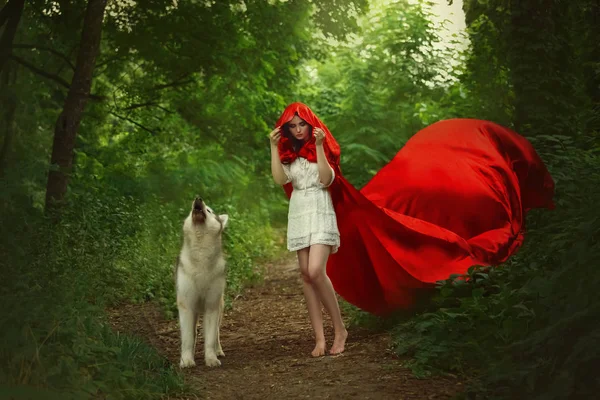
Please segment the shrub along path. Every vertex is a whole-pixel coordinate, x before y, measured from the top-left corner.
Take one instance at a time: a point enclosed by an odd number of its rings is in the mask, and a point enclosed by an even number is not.
[[[264,283],[247,289],[233,302],[233,308],[225,313],[221,331],[221,341],[226,356],[221,358],[222,366],[210,369],[203,364],[203,343],[200,335],[196,350],[196,367],[184,371],[186,381],[197,394],[197,398],[216,399],[297,399],[305,398],[322,399],[449,399],[462,390],[463,384],[459,378],[441,377],[429,379],[417,379],[402,365],[403,361],[390,350],[391,339],[389,333],[350,326],[345,352],[341,355],[316,358],[310,356],[314,343],[295,261],[289,261],[267,266]],[[179,365],[179,334],[177,321],[164,319],[159,307],[148,303],[141,305],[130,305],[111,312],[111,322],[117,330],[142,337],[172,362]],[[332,344],[333,334],[330,320],[325,318],[328,347]]]

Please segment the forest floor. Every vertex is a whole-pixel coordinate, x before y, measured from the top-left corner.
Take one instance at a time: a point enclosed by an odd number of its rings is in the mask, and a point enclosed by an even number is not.
[[[392,399],[396,400],[421,399],[449,399],[463,390],[464,382],[459,377],[440,377],[419,380],[402,363],[406,360],[397,356],[391,349],[391,338],[388,332],[348,326],[349,334],[344,354],[335,356],[311,357],[314,341],[303,297],[297,266],[294,259],[266,266],[264,282],[248,288],[233,303],[233,307],[225,312],[221,329],[221,342],[226,355],[221,359],[222,367],[209,368],[204,365],[203,355],[202,328],[198,328],[199,336],[196,351],[196,367],[184,370],[185,381],[196,393],[185,398],[212,399],[339,399]],[[143,338],[177,366],[179,363],[180,340],[177,320],[165,319],[159,307],[151,303],[139,305],[129,305],[110,312],[110,320],[116,330]],[[332,344],[333,334],[330,321],[326,315],[325,323],[328,348]]]

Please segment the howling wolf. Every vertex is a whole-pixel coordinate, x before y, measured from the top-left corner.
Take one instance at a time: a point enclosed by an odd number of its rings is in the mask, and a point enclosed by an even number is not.
[[[205,364],[210,367],[220,366],[222,362],[216,357],[224,355],[220,342],[219,331],[224,305],[224,292],[226,284],[226,265],[222,249],[222,233],[228,222],[228,214],[216,215],[204,202],[201,197],[197,197],[193,202],[191,212],[185,220],[183,226],[183,245],[178,258],[175,274],[176,291],[181,335],[181,353],[180,368],[192,367],[196,365],[194,359],[196,340],[196,326],[201,313],[203,313],[204,350]]]

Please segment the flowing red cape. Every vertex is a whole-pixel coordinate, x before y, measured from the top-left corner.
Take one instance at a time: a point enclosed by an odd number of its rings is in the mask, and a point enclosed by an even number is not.
[[[326,270],[337,292],[347,301],[366,311],[380,315],[411,306],[420,290],[433,287],[436,281],[447,279],[452,274],[464,274],[472,265],[497,265],[507,260],[523,243],[526,212],[533,208],[553,208],[554,183],[546,167],[530,143],[516,132],[489,121],[470,119],[452,119],[437,122],[415,134],[388,164],[381,169],[359,192],[342,175],[338,164],[332,165],[337,175],[330,188],[342,243],[337,253],[330,256]]]

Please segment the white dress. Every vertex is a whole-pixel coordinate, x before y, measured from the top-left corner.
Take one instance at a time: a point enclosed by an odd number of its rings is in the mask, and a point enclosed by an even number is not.
[[[337,252],[340,242],[340,237],[331,197],[327,187],[332,184],[335,177],[332,169],[332,180],[326,186],[320,182],[317,163],[311,163],[304,158],[299,157],[290,164],[282,164],[287,178],[287,183],[292,182],[293,190],[290,201],[288,216],[287,245],[289,251],[295,251],[316,244],[323,244],[332,246],[332,253]]]

